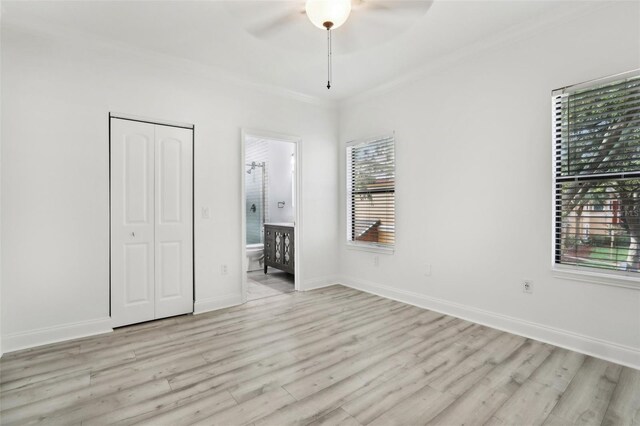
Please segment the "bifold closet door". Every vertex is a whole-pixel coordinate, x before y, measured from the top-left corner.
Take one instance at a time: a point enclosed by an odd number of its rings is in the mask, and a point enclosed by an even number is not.
[[[192,130],[112,118],[111,125],[111,314],[114,327],[191,312],[193,307],[192,165]]]
[[[111,119],[111,249],[111,311],[114,327],[154,319],[155,315],[154,253],[155,249],[154,164],[155,138],[154,125],[139,122]]]
[[[193,311],[193,228],[192,151],[192,134],[193,130],[166,126],[155,126],[155,286],[155,317],[159,318],[186,313]]]

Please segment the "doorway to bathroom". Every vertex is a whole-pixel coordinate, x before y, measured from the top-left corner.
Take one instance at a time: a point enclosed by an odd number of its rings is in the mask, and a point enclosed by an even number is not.
[[[242,179],[242,240],[243,280],[242,285],[243,301],[249,301],[277,296],[295,291],[299,288],[300,267],[300,199],[299,195],[300,171],[300,139],[292,136],[260,131],[242,130]]]

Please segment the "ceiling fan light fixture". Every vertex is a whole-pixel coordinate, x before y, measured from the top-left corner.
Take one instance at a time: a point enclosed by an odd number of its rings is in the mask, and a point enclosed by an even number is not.
[[[346,22],[351,11],[351,0],[307,0],[305,8],[307,15],[312,23],[317,27],[324,30],[335,29],[339,27]]]

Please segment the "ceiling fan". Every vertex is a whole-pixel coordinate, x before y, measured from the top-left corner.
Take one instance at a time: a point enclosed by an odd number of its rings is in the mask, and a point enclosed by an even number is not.
[[[235,14],[245,22],[244,28],[255,37],[267,40],[278,40],[282,43],[287,43],[292,38],[299,38],[308,34],[308,29],[314,26],[327,32],[327,89],[331,89],[332,71],[332,32],[339,28],[339,50],[344,53],[357,51],[385,41],[408,28],[412,22],[420,18],[431,6],[432,0],[296,0],[273,2],[269,1],[231,2],[236,4]],[[306,42],[301,44],[307,52],[311,44],[308,37]],[[240,11],[242,4],[246,7]],[[287,37],[280,37],[283,33]]]

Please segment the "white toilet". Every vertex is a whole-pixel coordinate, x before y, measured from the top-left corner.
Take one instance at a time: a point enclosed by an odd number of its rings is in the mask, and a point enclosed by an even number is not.
[[[247,260],[247,272],[255,271],[263,269],[264,246],[261,242],[256,244],[249,244],[246,246]]]

